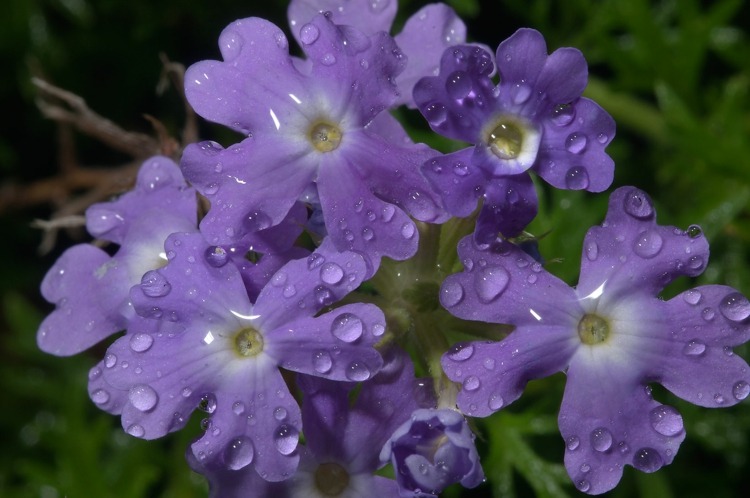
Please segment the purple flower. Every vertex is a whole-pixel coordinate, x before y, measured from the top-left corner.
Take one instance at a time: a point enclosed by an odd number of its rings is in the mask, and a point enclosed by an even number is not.
[[[423,145],[390,142],[367,127],[377,115],[395,103],[398,93],[392,80],[403,68],[405,59],[391,38],[383,32],[368,37],[350,27],[339,27],[321,14],[300,29],[302,46],[310,64],[298,69],[288,51],[287,41],[279,27],[258,18],[239,20],[226,28],[219,39],[224,61],[202,61],[190,67],[186,76],[186,95],[197,112],[207,119],[224,124],[248,136],[242,142],[225,149],[211,142],[187,146],[181,163],[186,176],[212,204],[200,227],[213,245],[231,245],[247,234],[278,224],[299,199],[322,210],[327,233],[338,250],[356,250],[371,257],[374,272],[382,255],[404,260],[416,252],[418,235],[409,214],[422,221],[443,221],[446,217],[429,185],[419,171],[419,166],[435,152]],[[391,124],[376,126],[393,135]]]
[[[383,448],[380,457],[382,461],[392,461],[401,490],[401,496],[435,496],[447,486],[457,482],[468,488],[476,487],[485,479],[474,442],[474,436],[462,414],[452,409],[430,409],[418,409],[412,413],[411,418],[396,430]]]
[[[303,428],[306,444],[301,450],[300,465],[296,473],[283,482],[263,482],[255,472],[244,469],[238,472],[219,468],[208,468],[193,458],[189,459],[194,470],[208,477],[212,496],[223,498],[281,496],[292,498],[356,496],[366,498],[397,497],[399,488],[395,481],[373,474],[383,464],[379,459],[380,449],[394,430],[408,418],[411,412],[426,406],[434,406],[434,400],[415,377],[412,363],[404,352],[394,350],[389,356],[381,371],[371,379],[363,383],[353,407],[350,402],[354,384],[336,382],[312,376],[298,376],[298,384],[303,394],[302,412]]]
[[[131,287],[140,282],[145,272],[165,265],[167,258],[163,243],[172,232],[196,232],[197,207],[195,191],[187,186],[176,164],[166,157],[154,157],[144,162],[140,169],[134,189],[112,202],[94,204],[86,211],[87,229],[93,236],[121,245],[113,257],[95,245],[81,244],[72,247],[63,253],[46,275],[41,286],[41,291],[46,300],[55,304],[56,308],[41,324],[37,338],[40,349],[52,354],[69,355],[79,353],[110,335],[124,329],[134,317],[128,294]]]
[[[350,252],[338,253],[327,242],[307,258],[290,262],[275,273],[252,304],[239,269],[231,258],[215,259],[215,246],[211,246],[198,234],[175,234],[168,239],[165,247],[171,259],[164,268],[147,273],[141,284],[130,291],[135,310],[154,324],[149,328],[132,328],[112,345],[99,368],[111,389],[127,392],[127,402],[121,408],[123,428],[133,436],[149,439],[160,437],[185,425],[191,412],[197,407],[210,414],[203,424],[206,433],[192,445],[192,453],[203,465],[237,470],[251,464],[263,480],[276,481],[285,479],[296,469],[299,457],[297,447],[301,421],[299,408],[278,367],[338,381],[364,381],[378,372],[383,360],[372,346],[384,332],[385,322],[381,311],[371,304],[350,304],[319,313],[359,285],[367,269],[361,256]],[[123,395],[112,392],[109,411],[116,411]]]
[[[515,330],[501,342],[478,342],[459,344],[443,356],[442,366],[450,379],[461,384],[458,406],[469,415],[486,416],[518,399],[527,381],[565,371],[567,383],[559,415],[559,427],[566,444],[565,465],[577,488],[594,495],[614,488],[627,464],[650,473],[671,462],[685,436],[682,418],[676,409],[653,400],[648,383],[659,383],[679,397],[703,407],[730,407],[750,394],[749,366],[731,350],[750,339],[750,301],[731,287],[716,285],[696,287],[664,302],[658,295],[666,285],[679,276],[698,276],[708,261],[708,245],[697,225],[686,230],[656,225],[654,208],[646,193],[628,186],[613,192],[604,224],[591,228],[585,237],[579,284],[574,290],[542,269],[539,263],[509,242],[497,242],[483,252],[467,237],[459,245],[459,254],[466,270],[447,278],[441,289],[441,302],[449,311],[460,318],[515,325]]]
[[[499,231],[508,237],[517,234],[535,216],[537,201],[531,179],[521,173],[531,169],[556,188],[600,192],[612,183],[614,163],[604,150],[614,136],[615,124],[611,117],[594,102],[581,96],[587,81],[587,65],[581,53],[573,48],[560,48],[548,56],[543,35],[532,29],[521,29],[498,46],[496,57],[479,46],[457,46],[444,51],[439,76],[422,78],[414,88],[414,99],[434,131],[451,138],[476,145],[429,161],[422,170],[443,198],[447,211],[456,216],[466,216],[475,209],[478,198],[485,197],[477,226],[477,238],[483,243],[490,243]],[[499,86],[491,79],[496,66],[500,75]]]
[[[410,107],[416,107],[412,94],[413,87],[421,77],[438,73],[440,59],[446,47],[466,42],[466,26],[451,7],[441,2],[424,6],[407,20],[401,32],[393,37],[406,58],[406,68],[395,80],[400,95],[395,104],[406,104]],[[353,27],[366,34],[371,35],[381,31],[390,32],[392,24],[397,12],[398,1],[391,0],[291,0],[288,10],[289,25],[296,40],[301,42],[301,28],[318,13],[327,12],[334,23]]]

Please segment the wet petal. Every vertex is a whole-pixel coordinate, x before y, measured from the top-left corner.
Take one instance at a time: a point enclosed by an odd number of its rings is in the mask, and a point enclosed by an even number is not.
[[[536,216],[538,204],[535,187],[529,175],[524,174],[490,179],[485,187],[484,201],[476,223],[475,234],[475,241],[479,244],[488,244],[496,240],[499,234],[506,238],[517,236]]]
[[[461,217],[466,217],[476,209],[478,200],[484,192],[485,185],[488,181],[483,171],[471,164],[472,148],[467,148],[460,151],[444,155],[437,156],[427,161],[422,167],[422,171],[436,192],[440,195],[447,212],[454,216]]]
[[[288,8],[287,16],[294,36],[301,45],[313,35],[308,29],[302,37],[300,32],[318,13],[329,12],[330,18],[335,24],[351,26],[367,34],[373,34],[379,31],[389,32],[396,14],[398,4],[396,0],[292,0]]]

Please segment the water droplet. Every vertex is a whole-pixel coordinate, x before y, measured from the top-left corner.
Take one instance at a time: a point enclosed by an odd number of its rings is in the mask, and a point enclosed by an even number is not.
[[[343,270],[338,264],[331,262],[324,264],[321,268],[320,273],[320,277],[323,282],[333,285],[339,283],[343,278],[344,274]]]
[[[144,333],[137,333],[132,335],[129,343],[130,347],[134,352],[141,353],[146,351],[152,346],[153,342],[153,338],[150,334]]]
[[[646,447],[638,450],[633,457],[632,465],[637,469],[644,472],[649,473],[653,472],[662,467],[663,463],[662,457],[660,455],[655,449]]]
[[[461,284],[456,280],[449,280],[444,283],[441,289],[440,299],[442,304],[446,307],[452,307],[457,305],[463,300],[464,294],[464,290]]]
[[[554,124],[561,127],[566,126],[574,120],[575,116],[575,109],[572,105],[568,104],[560,104],[553,109],[552,116],[552,120]]]
[[[586,480],[581,480],[576,482],[576,485],[577,489],[583,492],[588,492],[591,486],[590,483]]]
[[[401,235],[406,239],[411,239],[414,235],[416,230],[415,225],[411,222],[406,222],[402,225],[401,230]]]
[[[98,389],[90,395],[93,402],[100,405],[109,402],[110,396],[108,392],[102,389]]]
[[[271,218],[267,214],[262,211],[255,210],[246,214],[244,222],[245,229],[249,232],[256,232],[270,227],[272,222]]]
[[[229,62],[237,58],[240,54],[244,41],[242,37],[234,31],[226,30],[220,35],[219,46],[220,46],[222,55],[225,61]]]
[[[158,396],[155,390],[149,386],[144,384],[139,384],[134,386],[129,390],[128,397],[131,404],[137,409],[144,412],[153,409],[156,405],[158,401]]]
[[[132,436],[140,438],[144,437],[145,433],[145,431],[143,427],[137,424],[134,424],[129,426],[126,430],[126,432]]]
[[[385,326],[381,324],[374,324],[372,327],[372,335],[376,337],[379,337],[383,335],[385,331]]]
[[[498,394],[494,394],[490,396],[488,403],[489,408],[494,411],[498,410],[504,406],[504,401],[503,397]]]
[[[304,45],[309,45],[315,42],[319,37],[320,32],[318,28],[314,25],[308,23],[303,26],[300,31],[300,39]]]
[[[694,239],[700,237],[702,234],[702,230],[700,226],[696,225],[690,225],[687,230],[686,232],[690,238]]]
[[[587,139],[586,135],[581,133],[575,132],[568,136],[565,142],[565,146],[568,151],[575,154],[581,154],[585,149],[587,145]]]
[[[286,424],[283,424],[278,427],[274,433],[274,440],[277,450],[283,455],[289,455],[297,449],[299,433],[296,428]]]
[[[724,396],[722,394],[718,393],[717,392],[714,396],[714,401],[718,404],[724,404],[725,400]]]
[[[495,362],[494,358],[485,358],[483,362],[483,365],[485,369],[491,371],[495,369],[496,362]]]
[[[598,256],[598,245],[595,241],[590,241],[586,244],[586,248],[585,250],[586,256],[589,261],[595,261]]]
[[[287,410],[283,407],[277,407],[274,411],[274,417],[277,421],[281,421],[285,419],[287,416]]]
[[[89,373],[88,377],[90,381],[94,381],[96,379],[100,376],[102,372],[100,368],[96,367],[93,367],[89,372]]]
[[[233,403],[232,408],[233,413],[238,416],[242,415],[245,411],[245,407],[244,403],[240,401],[237,401]]]
[[[117,361],[117,357],[115,354],[109,353],[105,356],[104,364],[106,368],[110,368],[114,367]]]
[[[462,71],[455,71],[448,76],[445,86],[449,97],[455,100],[460,100],[466,97],[471,92],[471,81],[469,75]]]
[[[583,463],[580,467],[580,471],[585,474],[586,473],[587,473],[591,470],[591,466],[589,464],[585,463]]]
[[[741,401],[745,399],[750,393],[750,384],[744,381],[738,381],[733,387],[732,391],[734,398]]]
[[[475,376],[469,376],[464,380],[463,385],[463,389],[467,391],[473,391],[477,390],[480,386],[480,380]]]
[[[622,454],[626,454],[630,449],[628,445],[628,444],[623,441],[622,440],[619,444],[618,442],[618,449],[621,455]]]
[[[487,303],[491,302],[501,295],[508,285],[510,277],[509,273],[502,267],[496,266],[482,268],[476,275],[474,282],[476,291],[480,301]]]
[[[651,410],[649,417],[652,426],[656,432],[662,435],[670,437],[676,436],[682,432],[684,428],[682,418],[675,408],[666,405],[662,405]]]
[[[207,413],[212,414],[216,410],[217,404],[215,396],[212,394],[207,394],[202,396],[198,404],[198,409]]]
[[[314,295],[315,299],[319,305],[323,306],[327,306],[331,305],[334,301],[335,297],[329,288],[321,285],[314,289]]]
[[[125,221],[121,215],[113,211],[96,206],[94,206],[86,212],[86,221],[88,229],[92,235],[97,236],[105,234]]]
[[[366,227],[362,229],[362,236],[365,241],[369,241],[373,240],[374,236],[374,232],[370,227]]]
[[[713,320],[715,316],[715,312],[712,308],[708,307],[705,307],[702,312],[702,316],[705,321],[709,321],[709,322]]]
[[[361,382],[369,379],[371,375],[370,371],[366,365],[357,361],[353,361],[355,362],[350,363],[345,372],[347,378],[352,381]]]
[[[307,265],[309,270],[313,270],[321,265],[325,262],[325,257],[317,253],[314,253],[307,257]]]
[[[683,349],[683,353],[689,356],[698,356],[704,353],[706,349],[706,345],[696,340],[692,340],[687,343]]]
[[[532,93],[532,90],[530,86],[522,82],[516,84],[511,87],[510,91],[510,95],[512,100],[514,104],[519,105],[524,103],[528,100]]]
[[[340,340],[350,343],[355,341],[361,337],[363,332],[363,325],[361,320],[356,316],[350,313],[345,313],[340,315],[332,322],[331,329],[331,333]]]
[[[719,309],[722,315],[731,321],[737,322],[741,322],[750,317],[750,303],[745,296],[738,292],[733,292],[724,297],[719,304]]]
[[[282,293],[285,298],[290,298],[296,295],[296,287],[293,285],[288,285],[290,286],[285,287]]]
[[[613,440],[612,435],[606,428],[601,427],[596,429],[591,433],[590,438],[592,447],[597,451],[602,452],[609,450],[612,445]]]
[[[382,220],[387,223],[391,221],[395,213],[395,207],[390,204],[386,204],[382,209]]]
[[[228,262],[229,256],[226,250],[219,246],[209,246],[204,253],[204,257],[208,264],[214,268],[218,268],[222,267]]]
[[[624,209],[626,213],[638,219],[648,219],[654,216],[654,209],[650,199],[644,192],[636,189],[633,189],[624,196]]]
[[[275,33],[274,38],[278,48],[282,50],[286,50],[288,47],[288,42],[285,36],[282,31],[281,33],[280,31]]]
[[[589,184],[589,177],[585,168],[581,166],[576,166],[571,168],[566,172],[565,179],[566,187],[571,190],[582,190],[588,188]]]
[[[573,451],[577,449],[580,445],[580,439],[576,436],[572,436],[568,438],[566,442],[566,446],[569,451]]]
[[[313,353],[313,366],[316,372],[323,374],[328,373],[331,369],[333,364],[332,359],[330,355],[327,351],[321,350]]]
[[[219,188],[219,184],[215,182],[213,182],[206,186],[203,192],[204,195],[210,196],[214,195],[218,192]]]
[[[470,343],[460,343],[453,346],[446,354],[448,358],[454,361],[465,361],[471,358],[474,353],[474,346]]]
[[[656,230],[652,229],[641,233],[635,241],[633,251],[639,256],[646,259],[654,257],[661,251],[663,244],[663,239]]]
[[[171,290],[171,286],[165,277],[155,270],[150,270],[144,274],[141,280],[141,291],[148,297],[162,297],[168,294]]]
[[[685,302],[691,305],[696,305],[701,301],[702,295],[700,291],[696,289],[691,289],[683,293],[683,298]]]
[[[337,60],[335,56],[331,53],[326,53],[321,59],[321,63],[326,66],[330,66],[336,63]]]
[[[446,120],[447,116],[447,112],[445,106],[441,103],[435,102],[426,106],[423,110],[423,114],[425,118],[429,123],[432,127],[438,127],[443,124]]]
[[[604,133],[600,133],[597,135],[597,139],[600,144],[604,144],[608,142],[609,138],[610,137],[606,134]]]
[[[234,470],[239,470],[245,467],[251,463],[254,457],[254,447],[251,440],[247,436],[243,436],[234,440],[227,445],[224,451],[224,460],[228,468]]]

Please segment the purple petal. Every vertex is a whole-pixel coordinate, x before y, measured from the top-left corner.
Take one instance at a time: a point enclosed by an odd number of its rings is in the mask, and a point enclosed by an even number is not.
[[[458,395],[458,405],[462,412],[470,416],[485,417],[515,401],[520,397],[527,383],[531,380],[545,377],[564,370],[580,343],[572,327],[568,324],[548,324],[544,326],[526,326],[518,328],[500,342],[481,342],[459,343],[444,355],[441,362],[445,373],[453,381],[461,384],[461,390]]]
[[[271,330],[292,321],[313,316],[323,308],[331,305],[359,286],[369,270],[361,255],[353,252],[337,252],[330,239],[326,238],[319,248],[307,258],[289,262],[272,277],[270,282],[260,293],[253,309],[254,313],[260,316],[263,327]]]
[[[447,277],[441,288],[440,303],[454,315],[469,320],[478,320],[493,323],[508,323],[520,326],[524,325],[543,326],[566,323],[574,319],[573,326],[577,324],[576,314],[581,311],[574,291],[559,279],[543,270],[542,265],[520,249],[509,242],[496,242],[484,250],[480,250],[470,236],[461,240],[458,245],[459,257],[464,266],[464,271]]]
[[[694,404],[706,407],[731,406],[744,399],[750,394],[750,377],[747,363],[739,356],[734,354],[732,348],[750,340],[750,301],[731,287],[714,285],[699,287],[685,292],[663,304],[664,323],[672,339],[655,373],[657,380],[672,392]]]
[[[414,143],[399,121],[388,112],[380,112],[371,122],[366,125],[365,130],[371,133],[379,136],[389,143],[406,146]]]
[[[610,115],[594,102],[584,97],[571,104],[564,104],[553,109],[548,117],[543,122],[543,140],[534,169],[545,181],[558,188],[564,189],[600,192],[608,188],[612,182],[614,171],[614,161],[603,151],[615,135],[615,124]]]
[[[288,42],[282,31],[270,22],[257,18],[249,18],[236,21],[223,30],[218,40],[224,61],[201,61],[189,67],[185,76],[187,98],[197,113],[206,119],[226,125],[246,135],[261,132],[276,133],[276,121],[287,122],[292,115],[298,113],[293,96],[306,101],[308,93],[303,77],[295,68],[288,52]],[[253,85],[247,84],[251,76]]]
[[[76,354],[90,347],[110,335],[124,328],[127,322],[124,315],[127,307],[127,294],[130,286],[126,268],[111,259],[102,249],[83,243],[66,250],[47,273],[42,281],[41,292],[46,300],[56,305],[55,310],[41,323],[37,336],[37,343],[42,351],[61,356],[66,356]]]
[[[397,79],[397,83],[401,96],[400,103],[404,103],[413,108],[416,106],[412,97],[412,91],[418,80],[424,76],[437,75],[439,70],[441,58],[445,49],[453,45],[465,43],[466,39],[466,26],[451,7],[445,4],[440,3],[424,6],[407,20],[401,33],[395,36],[395,40],[409,60],[405,70]]]
[[[499,234],[506,238],[518,235],[536,216],[538,203],[534,185],[529,175],[522,174],[490,179],[484,189],[484,202],[476,222],[475,237],[477,244],[488,244],[496,240]]]
[[[521,28],[499,45],[496,54],[496,58],[501,82],[508,84],[517,84],[522,83],[533,87],[536,83],[538,77],[547,59],[547,49],[545,39],[538,31],[527,28]]]
[[[342,437],[342,431],[349,425],[349,394],[354,385],[349,383],[331,381],[318,377],[302,375],[297,377],[297,382],[304,397],[302,405],[302,418],[307,448],[317,461],[336,461],[348,463],[349,459],[345,449],[348,437]]]
[[[571,102],[579,98],[586,87],[588,76],[588,70],[587,63],[579,49],[564,47],[555,51],[547,57],[534,85],[536,90],[546,94],[547,99],[554,104]]]
[[[652,472],[671,462],[685,436],[682,418],[674,408],[660,404],[652,399],[647,388],[636,381],[626,364],[621,367],[603,363],[592,369],[589,364],[572,363],[567,373],[568,378],[559,418],[560,429],[566,445],[565,465],[571,478],[578,489],[591,494],[599,494],[614,488],[621,478],[624,465],[631,465],[644,472]]]
[[[493,92],[495,86],[490,77],[494,71],[494,62],[491,53],[479,46],[458,45],[445,50],[441,60],[440,72],[438,76],[421,78],[414,87],[413,95],[415,103],[433,130],[447,137],[472,143],[478,143],[481,139],[480,134],[485,123],[494,111],[496,98]]]
[[[438,156],[429,160],[422,166],[421,170],[436,192],[440,195],[447,212],[456,217],[466,217],[476,209],[478,200],[482,196],[487,179],[483,171],[471,164],[473,148],[467,148],[454,153]]]
[[[708,245],[699,228],[695,227],[685,232],[674,227],[656,225],[655,212],[651,199],[643,192],[633,187],[621,187],[610,196],[608,214],[602,226],[591,228],[585,236],[580,278],[577,291],[580,296],[587,296],[601,288],[604,292],[602,299],[614,301],[624,294],[639,293],[655,296],[670,282],[679,276],[697,276],[703,271],[708,260]]]
[[[331,20],[336,24],[351,26],[367,34],[373,34],[379,31],[389,32],[397,11],[397,2],[392,0],[292,0],[288,8],[287,15],[292,32],[301,46],[305,39],[313,35],[308,31],[301,35],[299,31],[319,13],[328,12]]]
[[[211,208],[201,223],[201,229],[209,241],[217,245],[233,245],[247,234],[268,228],[282,222],[301,194],[314,177],[316,165],[315,158],[307,155],[302,148],[291,146],[278,136],[267,136],[261,141],[250,138],[225,150],[212,141],[189,145],[185,151],[181,163],[185,175],[198,190],[210,200]]]
[[[284,323],[282,327],[267,333],[267,352],[283,368],[311,375],[321,376],[334,380],[356,382],[364,381],[375,375],[382,365],[382,359],[379,353],[372,347],[381,337],[385,329],[385,319],[381,310],[373,305],[357,303],[343,306],[315,318],[304,318]]]
[[[168,212],[173,216],[183,218],[194,225],[197,224],[197,205],[194,189],[188,187],[178,167],[171,159],[161,156],[155,156],[145,161],[139,169],[135,187],[114,201],[94,204],[86,210],[87,229],[92,236],[119,244],[122,244],[133,222],[143,216],[145,212],[155,209]]]

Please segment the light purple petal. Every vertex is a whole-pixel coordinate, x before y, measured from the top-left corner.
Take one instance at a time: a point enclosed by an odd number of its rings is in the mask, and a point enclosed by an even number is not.
[[[313,178],[317,164],[315,158],[308,156],[303,148],[291,146],[278,136],[266,136],[262,141],[251,138],[225,149],[212,141],[187,146],[181,162],[185,176],[211,203],[211,208],[201,223],[201,229],[211,243],[218,245],[233,245],[242,239],[246,234],[269,228],[282,222]]]
[[[596,103],[586,98],[582,98],[571,104],[565,104],[552,109],[546,119],[542,120],[544,137],[534,169],[544,180],[557,188],[575,190],[585,190],[593,192],[600,192],[608,188],[612,182],[614,171],[614,161],[603,151],[615,136],[615,123],[611,116]]]
[[[367,34],[373,34],[379,31],[389,32],[397,11],[397,1],[392,0],[292,0],[288,8],[287,15],[292,32],[299,43],[301,38],[300,33],[301,28],[312,20],[317,14],[329,12],[330,18],[335,24],[351,26]],[[304,36],[311,36],[307,32]]]
[[[535,85],[541,71],[547,59],[547,49],[545,39],[538,31],[527,28],[521,28],[499,45],[496,53],[496,57],[501,83],[506,84],[525,84],[531,87]]]
[[[425,76],[432,76],[438,74],[441,58],[445,49],[453,45],[466,43],[466,26],[451,7],[442,3],[424,6],[407,20],[400,34],[395,36],[395,40],[406,56],[408,61],[406,68],[398,78],[397,83],[401,96],[399,103],[404,103],[413,108],[417,106],[412,97],[412,90],[419,79]]]
[[[579,49],[568,47],[563,47],[555,51],[547,57],[540,73],[534,84],[536,90],[546,94],[547,99],[554,104],[562,104],[571,102],[579,98],[585,89],[588,77],[588,70],[587,63]]]
[[[280,328],[267,332],[267,352],[281,366],[289,370],[339,381],[362,382],[375,375],[382,365],[382,358],[373,346],[381,337],[385,329],[385,319],[381,310],[374,305],[358,303],[343,306],[315,318],[302,318],[295,321],[288,321]]]
[[[443,355],[442,362],[443,370],[450,379],[462,386],[457,399],[459,407],[463,413],[472,416],[485,417],[515,401],[520,397],[527,383],[531,380],[545,377],[564,370],[580,343],[572,327],[568,324],[548,324],[544,326],[526,326],[518,328],[500,342],[482,342],[460,343]]]
[[[559,417],[560,430],[566,444],[565,465],[571,478],[578,489],[591,494],[599,494],[614,488],[620,479],[625,465],[631,465],[644,472],[652,472],[671,462],[685,436],[682,418],[675,409],[654,401],[646,387],[640,384],[626,365],[618,366],[599,364],[593,370],[589,364],[578,364],[572,363],[567,373],[568,378]]]
[[[577,289],[578,294],[583,297],[601,288],[604,292],[602,299],[612,302],[629,293],[642,293],[655,296],[670,282],[679,276],[697,276],[704,270],[708,260],[708,245],[699,228],[695,227],[686,232],[674,227],[656,225],[654,205],[646,193],[633,187],[621,187],[610,196],[608,214],[602,226],[591,227],[584,240],[584,253],[581,264],[581,275]]]
[[[559,279],[543,270],[542,265],[520,249],[509,242],[496,242],[484,250],[480,250],[470,236],[461,240],[458,245],[459,257],[464,266],[464,271],[446,278],[441,288],[440,303],[454,315],[469,320],[478,320],[493,323],[508,323],[518,325],[546,326],[569,322],[580,310],[575,292]]]
[[[329,238],[326,238],[318,249],[307,258],[289,262],[272,277],[270,282],[261,292],[252,311],[259,316],[260,323],[269,331],[294,320],[313,316],[322,309],[333,304],[360,285],[369,270],[361,255],[353,252],[340,252],[336,250]]]

